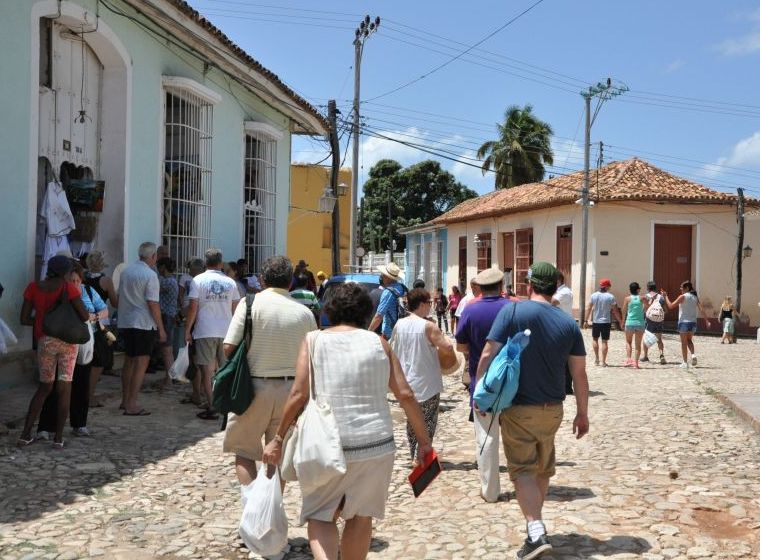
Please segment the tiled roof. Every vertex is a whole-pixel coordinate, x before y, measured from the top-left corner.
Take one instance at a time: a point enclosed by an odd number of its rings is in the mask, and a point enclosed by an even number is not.
[[[199,25],[214,36],[240,60],[256,72],[262,75],[288,96],[301,108],[310,113],[324,125],[325,129],[329,129],[329,124],[320,112],[288,86],[274,73],[266,68],[259,62],[252,57],[230,39],[218,28],[183,0],[166,0],[171,4],[191,18]]]
[[[737,196],[713,190],[694,182],[673,175],[638,158],[614,162],[591,172],[589,195],[590,199],[597,202],[614,201],[642,201],[690,203],[735,204]],[[460,222],[487,217],[571,204],[580,198],[583,184],[583,171],[536,183],[525,184],[511,189],[501,189],[464,202],[430,222],[431,224]],[[749,205],[755,206],[759,201],[749,198]]]

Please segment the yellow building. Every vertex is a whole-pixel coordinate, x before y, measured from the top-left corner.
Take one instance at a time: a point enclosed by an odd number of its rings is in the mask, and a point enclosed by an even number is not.
[[[314,274],[321,270],[332,276],[332,215],[328,213],[319,213],[320,199],[330,181],[330,168],[325,166],[301,164],[292,164],[291,169],[291,195],[287,235],[287,255],[295,264],[301,259],[306,261]],[[341,270],[345,271],[349,261],[349,245],[351,189],[351,169],[341,168],[338,183],[346,186],[338,188],[343,194],[338,195],[340,226],[340,258]]]

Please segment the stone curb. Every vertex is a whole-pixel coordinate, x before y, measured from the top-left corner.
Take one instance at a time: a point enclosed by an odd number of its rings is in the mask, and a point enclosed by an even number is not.
[[[731,398],[731,396],[716,392],[715,395],[718,400],[736,413],[743,420],[749,424],[751,428],[760,433],[760,419],[747,410],[742,406]]]

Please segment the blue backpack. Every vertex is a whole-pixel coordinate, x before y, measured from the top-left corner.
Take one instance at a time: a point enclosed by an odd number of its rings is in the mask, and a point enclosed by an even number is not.
[[[518,389],[520,372],[520,355],[524,348],[528,345],[531,332],[528,328],[510,337],[493,360],[483,377],[478,381],[473,394],[473,399],[480,411],[496,414],[502,410],[511,406]]]

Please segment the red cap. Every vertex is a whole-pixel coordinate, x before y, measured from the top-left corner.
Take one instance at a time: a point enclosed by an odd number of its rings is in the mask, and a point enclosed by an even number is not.
[[[599,286],[603,288],[608,288],[612,286],[611,281],[607,278],[602,278],[599,282]]]

